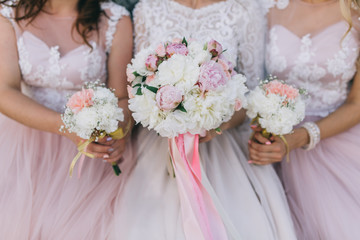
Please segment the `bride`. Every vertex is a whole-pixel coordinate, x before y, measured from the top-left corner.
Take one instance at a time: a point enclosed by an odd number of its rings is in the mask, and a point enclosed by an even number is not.
[[[244,112],[240,112],[229,122],[221,125],[222,135],[217,135],[213,130],[201,139],[200,151],[203,176],[201,182],[206,189],[217,212],[206,212],[208,220],[213,226],[209,233],[202,229],[191,211],[186,212],[187,203],[181,200],[181,188],[178,182],[179,176],[174,177],[168,173],[167,166],[169,159],[167,139],[159,136],[153,131],[140,127],[134,135],[138,162],[127,182],[122,196],[116,204],[114,232],[112,238],[133,239],[265,239],[295,239],[293,228],[287,204],[279,181],[271,166],[259,167],[250,166],[242,148],[246,148],[248,133],[238,127],[245,119]],[[263,77],[264,61],[265,16],[260,4],[253,0],[234,0],[218,1],[200,0],[196,1],[184,0],[142,0],[136,6],[133,14],[135,27],[135,47],[137,52],[153,44],[172,39],[186,37],[205,41],[213,38],[221,43],[234,63],[248,78],[248,86],[253,87],[258,77]]]

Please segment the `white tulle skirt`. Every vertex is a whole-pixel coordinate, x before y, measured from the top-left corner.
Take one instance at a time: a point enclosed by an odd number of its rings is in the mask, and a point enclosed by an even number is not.
[[[280,183],[275,172],[271,166],[258,167],[249,165],[244,151],[247,147],[247,140],[251,131],[238,128],[225,132],[208,143],[200,144],[200,153],[203,176],[201,181],[206,187],[220,214],[227,233],[227,239],[264,240],[287,240],[296,239],[287,203]],[[115,204],[115,216],[113,230],[109,239],[117,239],[136,240],[140,239],[155,240],[165,240],[196,239],[185,237],[184,228],[186,217],[182,215],[181,204],[176,178],[168,171],[169,156],[168,149],[168,140],[159,136],[155,132],[139,127],[134,135],[137,163],[125,186],[124,191]]]

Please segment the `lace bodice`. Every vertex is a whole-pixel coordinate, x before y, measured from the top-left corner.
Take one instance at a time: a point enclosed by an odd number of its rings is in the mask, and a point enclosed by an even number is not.
[[[180,38],[185,37],[205,41],[212,38],[220,42],[227,51],[231,58],[238,66],[238,70],[244,73],[248,78],[248,83],[249,87],[254,87],[257,82],[257,78],[263,77],[264,69],[265,24],[265,18],[257,0],[228,0],[214,3],[205,7],[198,9],[192,9],[172,0],[141,0],[136,6],[134,11],[135,37],[135,46],[137,51],[148,46],[176,38]]]
[[[19,60],[19,64],[22,76],[22,92],[47,107],[59,112],[62,112],[67,100],[67,96],[80,89],[85,82],[100,80],[105,83],[107,76],[107,68],[106,70],[107,54],[110,53],[113,36],[116,30],[116,24],[120,18],[128,13],[123,7],[110,2],[106,2],[101,5],[108,17],[103,16],[100,25],[100,37],[89,40],[92,48],[85,44],[82,44],[62,55],[60,45],[50,46],[42,39],[35,34],[29,29],[20,26],[12,19],[14,15],[12,8],[4,5],[1,6],[0,13],[12,22],[17,38],[17,44]],[[64,22],[70,29],[73,21]]]
[[[335,110],[345,102],[348,92],[349,84],[356,71],[356,61],[359,55],[360,39],[360,33],[356,27],[358,20],[356,16],[353,17],[354,26],[344,39],[342,39],[348,28],[348,24],[342,19],[339,6],[335,0],[314,6],[313,5],[296,0],[291,2],[288,8],[284,10],[272,10],[271,16],[270,29],[267,43],[266,66],[268,72],[289,83],[304,88],[308,91],[309,95],[307,99],[307,115],[324,117]],[[309,18],[316,16],[322,19],[323,26],[316,30],[311,24],[318,21],[315,19],[300,18],[298,14],[300,11]],[[301,27],[292,26],[292,19],[302,19],[303,22]],[[299,36],[297,32],[303,33]],[[319,16],[324,13],[323,17]]]

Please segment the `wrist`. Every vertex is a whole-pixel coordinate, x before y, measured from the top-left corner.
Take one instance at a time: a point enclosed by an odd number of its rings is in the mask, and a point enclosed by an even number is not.
[[[308,144],[309,142],[309,136],[307,131],[303,128],[296,128],[298,129],[294,129],[294,132],[285,136],[286,140],[287,140],[289,145],[289,149],[291,150],[302,147]],[[294,137],[289,137],[292,136]]]

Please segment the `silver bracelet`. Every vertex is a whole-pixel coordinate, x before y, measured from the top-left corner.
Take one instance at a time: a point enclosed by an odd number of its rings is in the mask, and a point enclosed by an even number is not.
[[[320,141],[320,130],[317,124],[313,122],[305,122],[301,127],[305,128],[307,131],[309,135],[310,140],[309,144],[306,145],[302,147],[302,148],[306,150],[310,150],[314,148]]]

